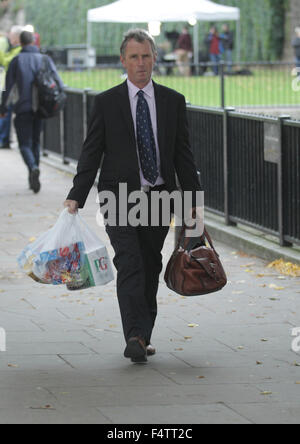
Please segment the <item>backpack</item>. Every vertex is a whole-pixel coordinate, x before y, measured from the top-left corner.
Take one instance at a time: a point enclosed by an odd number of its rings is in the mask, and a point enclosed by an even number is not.
[[[48,56],[44,55],[42,57],[42,63],[41,67],[36,75],[33,85],[33,109],[40,118],[47,119],[55,116],[64,108],[66,101],[66,96],[50,66]]]

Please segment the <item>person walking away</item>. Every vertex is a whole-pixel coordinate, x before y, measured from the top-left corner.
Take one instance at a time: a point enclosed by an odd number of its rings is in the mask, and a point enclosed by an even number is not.
[[[20,39],[20,35],[23,30],[22,26],[13,26],[10,31],[8,37],[8,46],[5,51],[1,47],[0,54],[0,64],[4,69],[6,73],[10,63],[21,51]],[[5,117],[0,118],[0,148],[10,148],[10,137],[12,114],[12,106],[8,106]]]
[[[221,59],[221,48],[220,44],[221,40],[216,27],[214,25],[210,30],[210,31],[205,40],[205,42],[208,48],[208,51],[210,59],[213,64],[212,68],[213,72],[216,76],[219,74],[219,66]]]
[[[234,36],[233,32],[230,29],[228,24],[224,24],[222,30],[223,31],[221,35],[220,36],[224,52],[223,51],[225,61],[227,65],[227,67],[228,73],[232,73],[233,61],[234,38]]]
[[[297,72],[297,73],[300,78],[300,27],[297,27],[295,30],[295,34],[296,34],[293,40],[292,41],[292,47],[294,48],[295,56],[295,60]]]
[[[99,168],[102,163],[98,186],[98,191],[110,191],[116,198],[117,206],[125,200],[119,192],[119,184],[126,184],[130,198],[132,192],[140,192],[149,204],[152,194],[165,190],[167,194],[177,190],[176,173],[183,191],[190,191],[194,197],[201,189],[193,156],[190,147],[185,97],[175,91],[155,83],[152,79],[152,74],[157,52],[154,40],[148,32],[138,29],[129,31],[125,36],[121,46],[121,61],[128,74],[128,78],[124,83],[97,96],[89,125],[87,138],[84,143],[72,189],[64,203],[71,214],[84,207],[89,192],[93,185]],[[152,222],[153,208],[149,205],[148,223],[136,225],[130,222],[130,211],[132,207],[128,201],[128,210],[117,211],[118,217],[125,214],[125,221],[110,222],[106,223],[106,229],[115,253],[114,263],[117,270],[117,293],[126,345],[124,356],[135,362],[147,362],[147,356],[155,354],[155,349],[151,344],[151,338],[157,314],[157,295],[159,284],[159,276],[162,270],[162,257],[161,252],[170,227],[160,222],[155,226]]]
[[[63,84],[57,72],[53,61],[47,56],[42,55],[39,50],[34,44],[34,39],[33,34],[27,31],[23,31],[20,36],[20,41],[22,48],[20,54],[12,60],[9,66],[6,77],[6,88],[2,95],[1,114],[4,115],[10,105],[11,96],[14,89],[17,91],[17,99],[13,105],[13,110],[16,115],[14,122],[21,154],[29,172],[29,185],[34,193],[39,193],[41,185],[39,179],[40,173],[39,167],[40,159],[40,135],[42,127],[42,120],[33,109],[32,93],[34,80],[42,65],[42,61],[43,57],[48,57],[48,61],[54,76],[63,89]]]
[[[176,53],[178,57],[178,63],[179,73],[184,76],[190,76],[191,72],[189,61],[190,56],[193,52],[193,49],[192,40],[187,27],[184,27],[178,39],[176,50]]]

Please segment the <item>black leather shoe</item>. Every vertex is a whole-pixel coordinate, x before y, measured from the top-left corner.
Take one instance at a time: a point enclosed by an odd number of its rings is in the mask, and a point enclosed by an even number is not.
[[[152,356],[156,354],[156,349],[150,344],[146,347],[147,355],[148,356]]]
[[[127,358],[131,358],[132,362],[136,363],[140,363],[147,362],[147,352],[145,342],[143,338],[137,337],[133,337],[128,340],[128,342],[124,352],[124,356]]]
[[[34,168],[31,172],[29,182],[34,193],[38,193],[40,191],[41,185],[39,179],[40,174],[40,170],[38,168]]]

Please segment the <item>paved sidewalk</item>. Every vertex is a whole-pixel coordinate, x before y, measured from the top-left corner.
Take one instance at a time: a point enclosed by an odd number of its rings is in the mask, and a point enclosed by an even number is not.
[[[299,278],[279,277],[277,273],[266,268],[266,262],[237,252],[226,246],[216,243],[228,274],[229,284],[222,292],[202,297],[184,298],[169,291],[164,283],[162,274],[158,298],[159,304],[159,315],[153,341],[159,353],[151,358],[146,366],[134,365],[123,357],[124,343],[114,283],[95,289],[71,293],[63,287],[51,287],[38,284],[25,277],[17,268],[16,257],[32,237],[44,232],[54,223],[62,208],[62,203],[71,185],[72,177],[46,165],[42,167],[42,192],[35,196],[28,189],[26,170],[17,152],[0,150],[1,175],[0,180],[1,214],[0,237],[0,324],[7,332],[7,352],[0,352],[0,423],[26,423],[175,424],[232,423],[237,424],[260,423],[300,423],[300,356],[291,350],[291,329],[300,326],[300,291]],[[108,239],[103,228],[97,227],[95,217],[97,209],[94,189],[81,215],[108,245]],[[171,230],[164,249],[165,264],[172,251],[174,234]]]

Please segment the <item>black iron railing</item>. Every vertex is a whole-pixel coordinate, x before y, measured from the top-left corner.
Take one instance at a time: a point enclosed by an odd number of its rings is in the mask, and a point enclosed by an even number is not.
[[[293,121],[287,116],[276,118],[238,112],[231,108],[218,109],[188,106],[191,145],[204,188],[206,209],[225,217],[226,224],[242,223],[278,237],[281,246],[289,246],[295,243],[300,245],[300,121]],[[68,101],[65,110],[58,116],[45,122],[44,140],[43,147],[45,156],[50,152],[55,155],[59,155],[63,162],[67,163],[71,160],[78,161],[95,97],[98,93],[94,91],[68,90]]]
[[[197,65],[190,65],[190,76],[182,76],[175,61],[167,64],[159,62],[154,71],[154,80],[161,84],[174,89],[184,94],[189,103],[196,106],[215,107],[233,106],[237,109],[248,109],[254,107],[298,107],[300,100],[300,78],[297,74],[294,62],[284,63],[254,62],[248,63],[244,62],[230,66],[223,62],[218,65],[218,75],[214,75],[214,65],[210,63],[201,63]],[[90,88],[97,91],[106,90],[124,81],[125,72],[121,64],[101,64],[92,69],[83,69],[71,70],[64,66],[60,66],[60,75],[68,87],[81,89]]]

